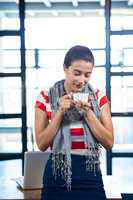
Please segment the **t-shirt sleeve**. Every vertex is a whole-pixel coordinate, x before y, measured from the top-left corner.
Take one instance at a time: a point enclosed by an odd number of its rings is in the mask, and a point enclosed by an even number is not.
[[[43,111],[47,112],[48,96],[47,95],[44,91],[41,91],[37,98],[35,103],[35,107],[41,109]]]
[[[35,107],[38,108],[43,111],[46,112],[48,119],[51,120],[51,116],[52,112],[51,114],[51,108],[49,102],[49,100],[47,92],[43,91],[41,91],[37,98],[37,99],[35,103]]]
[[[102,107],[103,106],[107,103],[109,103],[107,96],[104,94],[104,92],[98,89],[97,88],[95,95],[96,93],[96,97],[98,101],[99,108],[101,109]]]

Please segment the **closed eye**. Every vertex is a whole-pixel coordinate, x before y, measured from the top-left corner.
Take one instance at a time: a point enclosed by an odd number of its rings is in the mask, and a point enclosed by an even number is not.
[[[81,71],[77,70],[74,70],[74,75],[78,76],[82,74]]]
[[[82,75],[83,72],[82,72],[78,70],[74,70],[74,74],[75,76],[79,76]],[[86,72],[88,73],[84,73],[84,76],[87,78],[89,78],[91,74],[91,72]]]
[[[90,77],[91,73],[92,72],[89,72],[85,74],[85,77],[88,78]]]
[[[76,76],[80,76],[81,74],[82,73],[77,73],[77,72],[73,74]]]

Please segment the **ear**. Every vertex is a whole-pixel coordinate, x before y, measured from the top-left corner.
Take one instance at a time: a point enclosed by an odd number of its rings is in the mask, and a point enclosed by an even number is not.
[[[63,66],[64,68],[64,73],[66,74],[68,70],[68,67],[67,69],[65,65]]]
[[[63,66],[64,72],[66,68],[66,67],[64,63]]]

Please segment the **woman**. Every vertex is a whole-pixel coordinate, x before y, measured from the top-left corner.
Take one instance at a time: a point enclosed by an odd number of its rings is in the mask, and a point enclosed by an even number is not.
[[[90,48],[83,46],[73,46],[66,54],[64,60],[64,66],[65,80],[58,81],[50,88],[48,93],[42,90],[36,102],[35,115],[35,132],[37,145],[41,151],[45,151],[50,145],[52,152],[46,166],[43,179],[42,200],[68,200],[72,199],[81,200],[102,200],[106,199],[100,168],[99,154],[101,145],[107,149],[111,149],[113,145],[113,130],[109,105],[107,97],[101,94],[99,90],[94,91],[89,82],[94,66],[94,58]],[[86,101],[80,97],[88,94],[88,99]]]

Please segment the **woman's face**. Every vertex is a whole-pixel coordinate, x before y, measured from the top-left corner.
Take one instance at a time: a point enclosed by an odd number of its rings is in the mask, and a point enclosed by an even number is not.
[[[71,92],[77,92],[81,91],[81,90],[85,85],[86,84],[87,84],[90,78],[93,68],[93,64],[91,62],[82,60],[75,60],[77,61],[73,61],[69,67],[64,69],[66,78],[65,83],[68,91]]]

